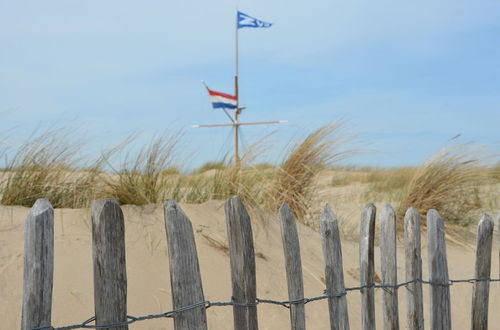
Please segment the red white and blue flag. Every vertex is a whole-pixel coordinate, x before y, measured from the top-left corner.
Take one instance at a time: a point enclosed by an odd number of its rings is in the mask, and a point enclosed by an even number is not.
[[[207,86],[208,93],[209,93],[213,108],[215,109],[219,108],[226,109],[236,109],[237,107],[237,100],[236,96],[225,93],[219,92],[212,90],[210,90]]]

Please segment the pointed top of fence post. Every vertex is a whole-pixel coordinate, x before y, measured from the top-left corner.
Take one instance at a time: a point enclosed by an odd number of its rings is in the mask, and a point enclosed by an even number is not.
[[[100,214],[104,208],[111,206],[112,207],[116,207],[120,208],[120,206],[117,200],[112,198],[104,198],[102,199],[94,200],[91,207],[92,211]]]
[[[337,219],[336,215],[333,211],[329,204],[328,203],[324,206],[323,210],[320,215],[320,222],[322,221],[326,221],[330,222],[337,221]]]
[[[283,216],[291,214],[293,214],[293,211],[290,206],[286,203],[282,203],[279,209],[278,213]]]
[[[419,214],[418,210],[414,207],[410,207],[406,210],[404,218],[406,219],[408,217],[414,217]]]
[[[433,219],[433,220],[438,218],[442,220],[442,219],[439,213],[436,209],[429,209],[427,213],[427,218],[429,218]]]
[[[363,213],[368,212],[370,212],[370,214],[374,212],[376,212],[376,208],[374,204],[372,203],[368,203],[364,206],[363,211]]]
[[[486,227],[486,225],[489,229],[490,225],[492,228],[494,225],[494,223],[492,217],[487,214],[488,213],[483,213],[483,214],[478,224],[478,226],[482,227]]]
[[[174,200],[171,199],[164,202],[164,209],[165,213],[172,212],[173,212],[178,215],[180,215],[185,218],[189,218],[187,216],[182,209],[177,203],[175,200]]]
[[[40,198],[38,199],[37,199],[30,211],[30,215],[34,217],[35,217],[47,211],[48,210],[52,210],[53,212],[53,207],[48,199],[44,198]]]
[[[238,195],[234,195],[230,197],[226,200],[226,203],[229,203],[234,204],[232,203],[239,204],[243,204],[240,197]]]
[[[381,212],[381,219],[389,217],[395,217],[395,212],[391,204],[385,204]]]

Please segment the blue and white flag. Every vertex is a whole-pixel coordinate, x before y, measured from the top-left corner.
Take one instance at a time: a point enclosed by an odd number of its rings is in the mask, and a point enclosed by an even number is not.
[[[251,27],[252,28],[268,28],[272,26],[272,23],[265,22],[252,17],[246,14],[239,11],[237,13],[237,28]]]

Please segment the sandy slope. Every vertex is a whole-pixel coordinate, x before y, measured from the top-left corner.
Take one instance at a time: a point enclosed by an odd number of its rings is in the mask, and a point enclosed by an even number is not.
[[[135,316],[166,311],[171,308],[171,302],[165,233],[163,225],[163,211],[160,205],[141,207],[125,206],[128,289],[128,312]],[[55,214],[55,265],[53,311],[53,325],[60,326],[82,322],[93,315],[93,295],[89,209],[56,209]],[[221,201],[212,201],[201,205],[180,205],[193,222],[201,267],[206,299],[214,301],[227,301],[231,298],[229,260],[223,248],[226,243],[226,231]],[[0,316],[2,329],[19,329],[21,311],[23,240],[23,223],[29,209],[20,207],[0,207]],[[287,300],[283,255],[278,225],[275,219],[270,219],[267,225],[254,221],[254,236],[258,253],[257,264],[258,297]],[[322,281],[323,271],[321,244],[319,234],[306,227],[299,226],[306,292],[307,296],[320,296],[324,288]],[[452,312],[454,329],[465,329],[470,327],[470,305],[472,288],[471,284],[457,284],[452,287]],[[448,241],[449,270],[451,278],[465,278],[473,275],[474,249],[465,245],[459,246]],[[259,305],[258,310],[260,329],[289,329],[289,313],[287,309],[272,305]],[[347,286],[357,286],[358,246],[356,242],[343,240],[343,253]],[[306,308],[308,329],[329,329],[326,301],[309,303]],[[230,307],[215,307],[208,310],[209,326],[213,329],[232,329],[232,311]],[[348,295],[351,329],[360,329],[360,296],[356,291]],[[132,325],[130,329],[173,329],[173,321],[169,319],[143,321]],[[500,323],[500,315],[492,311],[500,302],[500,283],[492,284],[490,330]],[[405,321],[405,289],[401,289],[399,295],[402,326]],[[492,277],[498,273],[498,246],[495,238]],[[378,328],[382,328],[382,319],[380,313],[381,291],[376,291]],[[398,259],[400,280],[404,279],[404,259]],[[426,322],[428,322],[428,289],[424,289]],[[427,277],[426,245],[424,241],[424,277]],[[339,219],[343,221],[358,221],[359,216],[354,219]],[[399,257],[404,253],[399,245]],[[376,264],[380,258],[376,250]]]

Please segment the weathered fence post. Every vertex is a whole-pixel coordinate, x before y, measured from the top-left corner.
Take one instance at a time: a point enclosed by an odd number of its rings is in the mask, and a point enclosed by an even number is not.
[[[427,214],[428,246],[429,277],[431,288],[431,297],[430,301],[431,313],[431,329],[442,330],[447,330],[451,329],[451,313],[450,300],[449,279],[447,261],[445,238],[445,232],[443,220],[436,210],[430,209]]]
[[[385,205],[381,213],[381,232],[380,241],[381,269],[382,283],[388,285],[397,285],[397,265],[396,242],[397,237],[396,220],[396,216],[393,209],[390,205]],[[384,329],[388,329],[395,330],[399,329],[398,298],[398,288],[385,288],[383,292],[383,309]]]
[[[360,258],[360,282],[361,286],[369,286],[361,290],[361,298],[362,302],[361,306],[362,324],[362,329],[367,330],[375,329],[375,314],[374,291],[374,240],[376,207],[372,204],[367,204],[364,209],[361,216],[360,235],[360,244],[359,248]]]
[[[477,236],[476,255],[475,274],[475,278],[480,279],[489,279],[491,272],[491,261],[492,243],[494,224],[490,216],[486,214],[484,214],[478,225]],[[472,306],[472,321],[471,328],[474,330],[487,330],[488,324],[489,288],[490,284],[489,280],[484,280],[475,282],[473,287]]]
[[[30,212],[25,223],[24,262],[24,278],[23,297],[21,329],[26,330],[51,325],[51,316],[54,260],[54,211],[50,202],[46,199],[38,199],[35,203]]]
[[[126,306],[127,294],[127,284],[125,254],[124,219],[122,211],[117,201],[113,199],[101,199],[93,202],[92,209],[93,264],[94,282],[95,323],[99,326],[127,321],[127,310]],[[105,329],[122,330],[129,329],[127,324],[120,326],[110,327]]]
[[[420,216],[418,212],[415,208],[411,207],[406,212],[404,219],[404,231],[405,253],[406,266],[405,264],[406,281],[416,281],[407,285],[407,328],[411,330],[424,330],[424,324],[423,303],[422,276],[421,240],[420,227]]]
[[[240,330],[254,330],[258,329],[257,311],[256,302],[256,283],[255,256],[251,220],[246,210],[239,197],[235,196],[227,200],[225,204],[225,211],[230,259],[232,286],[232,299],[234,303],[238,303],[245,304],[245,306],[233,306],[234,328]],[[253,305],[247,305],[256,303]]]
[[[301,260],[300,247],[295,217],[292,210],[287,204],[283,204],[279,209],[280,225],[284,252],[286,272],[289,300],[300,300],[304,298],[304,294],[303,277]],[[291,330],[305,330],[305,306],[303,302],[299,303],[290,304]]]
[[[167,239],[170,268],[170,279],[172,292],[173,308],[176,309],[199,303],[204,302],[204,296],[202,286],[201,276],[193,231],[191,222],[178,205],[174,201],[170,200],[164,204],[165,226]],[[185,330],[196,329],[202,330],[207,329],[207,323],[205,305],[203,304],[196,308],[178,313],[174,315],[174,328],[177,330]]]
[[[326,205],[320,216],[320,231],[322,239],[322,244],[325,263],[325,270],[326,294],[345,293],[341,244],[339,232],[338,223],[336,216],[332,211],[329,205]],[[330,323],[331,330],[349,330],[348,308],[346,294],[339,297],[332,297],[328,299]]]

